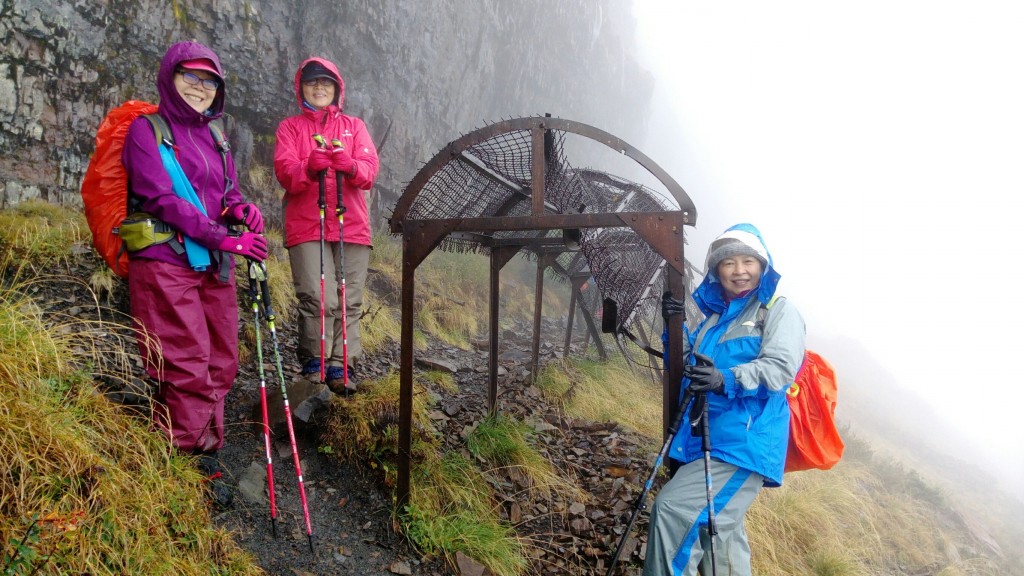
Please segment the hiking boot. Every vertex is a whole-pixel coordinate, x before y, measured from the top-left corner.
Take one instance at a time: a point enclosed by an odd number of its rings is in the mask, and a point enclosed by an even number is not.
[[[220,511],[228,510],[231,506],[233,501],[233,495],[228,485],[223,479],[223,471],[218,461],[213,453],[204,453],[199,456],[197,466],[200,472],[206,477],[205,481],[208,499],[211,506]]]
[[[338,366],[328,366],[326,374],[326,384],[335,394],[344,395],[348,395],[357,391],[358,386],[354,379],[354,375],[350,366],[347,370],[348,374],[348,382],[346,387],[345,382],[345,368]]]
[[[320,370],[320,360],[316,357],[305,362],[301,370],[301,375],[308,377],[316,376],[317,380],[319,378]]]

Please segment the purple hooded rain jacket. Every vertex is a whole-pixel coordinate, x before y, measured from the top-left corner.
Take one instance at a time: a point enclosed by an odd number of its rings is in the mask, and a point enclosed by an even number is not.
[[[205,115],[198,112],[182,99],[174,84],[175,69],[180,62],[200,58],[212,60],[222,80],[223,73],[219,60],[213,51],[199,43],[184,42],[172,46],[164,56],[158,73],[159,113],[169,124],[177,150],[178,161],[206,209],[207,216],[188,201],[177,196],[173,190],[171,179],[163,166],[152,126],[145,118],[139,117],[131,124],[125,142],[122,159],[127,172],[134,198],[140,202],[140,208],[207,248],[215,251],[228,232],[223,208],[244,201],[237,187],[236,171],[230,152],[227,157],[227,183],[221,157],[208,124],[223,115],[226,86],[222,83],[210,108]],[[129,259],[146,258],[189,267],[186,255],[176,254],[169,244],[159,244],[129,254]],[[215,273],[218,265],[215,260],[210,270]]]

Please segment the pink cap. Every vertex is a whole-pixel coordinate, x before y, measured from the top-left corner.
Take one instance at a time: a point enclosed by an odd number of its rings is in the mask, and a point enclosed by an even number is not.
[[[178,67],[182,68],[207,71],[220,77],[220,74],[211,60],[204,58],[200,58],[179,62]]]

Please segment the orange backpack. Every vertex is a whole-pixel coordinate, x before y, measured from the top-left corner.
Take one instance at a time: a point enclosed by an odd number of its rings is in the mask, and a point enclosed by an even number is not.
[[[789,472],[813,469],[828,470],[841,459],[845,446],[839,433],[835,419],[835,410],[837,403],[837,382],[834,369],[828,361],[814,351],[805,350],[804,360],[793,382],[787,392],[790,414],[789,443],[784,471]],[[758,312],[758,326],[763,329],[768,310],[776,301],[778,297],[774,297],[767,305],[762,305]]]
[[[81,189],[86,218],[92,233],[94,247],[116,275],[127,278],[128,264],[127,251],[122,248],[123,242],[116,230],[128,213],[128,178],[122,163],[122,151],[129,126],[136,117],[146,114],[157,114],[157,105],[139,101],[130,100],[110,111],[101,123],[96,133],[96,148],[83,179]]]
[[[790,431],[785,472],[813,469],[828,470],[841,459],[844,449],[844,444],[837,428],[834,414],[837,401],[837,384],[834,370],[830,363],[814,351],[806,350],[803,363],[787,393],[790,409]]]

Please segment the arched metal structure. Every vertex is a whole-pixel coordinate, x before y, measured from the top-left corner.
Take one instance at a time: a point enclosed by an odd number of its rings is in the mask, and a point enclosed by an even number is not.
[[[585,124],[549,116],[512,119],[490,124],[449,143],[416,174],[397,203],[390,221],[391,233],[402,236],[403,248],[398,480],[398,505],[405,506],[409,495],[413,386],[413,328],[416,267],[434,250],[484,250],[490,254],[490,346],[488,405],[492,412],[497,408],[498,292],[500,269],[523,249],[538,257],[537,298],[542,290],[542,269],[551,265],[572,282],[574,290],[592,276],[603,296],[613,298],[624,313],[619,325],[633,322],[644,307],[657,302],[665,286],[678,298],[685,298],[684,226],[696,224],[696,208],[682,187],[646,155],[614,135]],[[636,162],[661,182],[675,203],[631,181],[598,170],[573,168],[568,161],[564,144],[568,134],[595,141]],[[666,428],[673,414],[682,374],[682,339],[669,338],[670,363],[665,375],[663,420]],[[669,335],[682,335],[682,317],[670,319]],[[540,315],[539,303],[535,308],[534,375]]]

